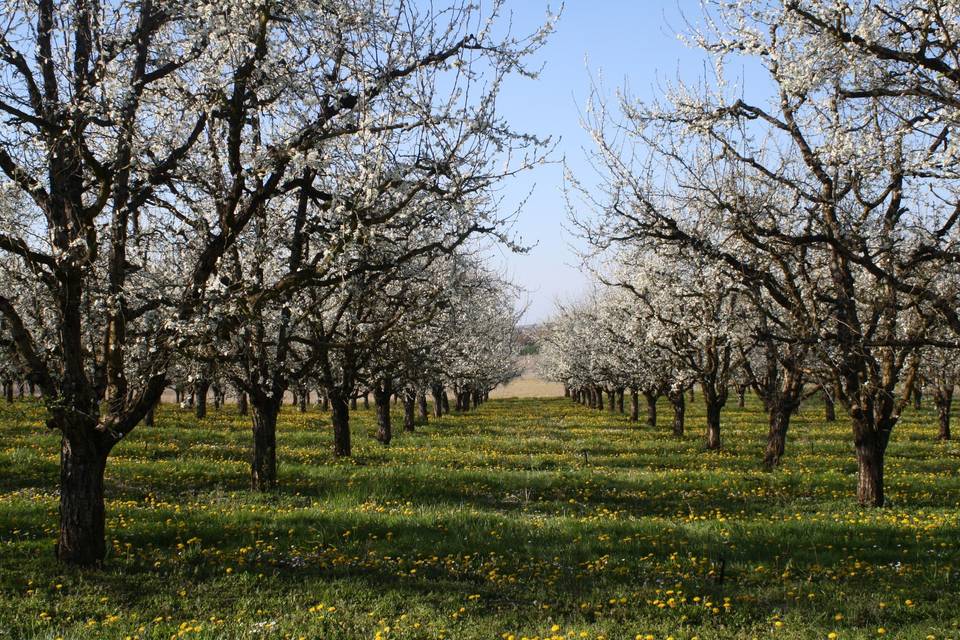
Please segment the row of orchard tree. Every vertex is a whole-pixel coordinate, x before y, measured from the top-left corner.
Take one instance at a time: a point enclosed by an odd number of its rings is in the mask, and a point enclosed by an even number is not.
[[[496,111],[497,97],[506,78],[533,75],[524,61],[543,44],[553,22],[532,34],[512,34],[500,0],[435,4],[357,0],[198,0],[70,1],[4,2],[0,44],[0,371],[9,389],[23,379],[42,393],[49,427],[61,434],[59,559],[75,565],[99,564],[105,555],[103,475],[110,451],[150,415],[168,386],[182,382],[225,381],[248,399],[253,432],[252,483],[256,490],[276,485],[276,421],[285,392],[321,388],[331,409],[336,455],[350,455],[349,399],[369,388],[380,398],[423,396],[425,392],[480,396],[512,373],[515,315],[511,290],[478,259],[484,245],[496,241],[515,249],[496,191],[501,180],[541,162],[547,142],[513,130]]]
[[[681,429],[685,387],[698,386],[706,404],[707,448],[720,447],[720,417],[730,389],[751,387],[762,400],[771,418],[766,464],[772,468],[783,454],[788,424],[806,394],[817,388],[849,413],[858,467],[858,498],[863,505],[883,505],[884,454],[904,406],[923,382],[932,387],[943,416],[942,437],[949,436],[949,406],[957,376],[960,339],[960,64],[960,5],[944,0],[745,0],[735,3],[707,0],[687,36],[714,64],[715,74],[696,84],[674,83],[653,102],[640,102],[624,91],[609,105],[598,89],[585,111],[586,125],[595,141],[594,164],[603,177],[598,188],[569,177],[572,218],[591,248],[588,258],[599,280],[596,294],[558,314],[550,347],[549,371],[588,403],[599,404],[602,390],[631,389],[650,397],[667,394],[675,409],[675,429]],[[723,69],[731,65],[751,71],[749,87],[727,80]]]

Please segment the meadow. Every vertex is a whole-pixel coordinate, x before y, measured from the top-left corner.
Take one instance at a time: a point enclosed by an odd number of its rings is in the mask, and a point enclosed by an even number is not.
[[[855,465],[848,422],[824,423],[820,403],[806,405],[791,427],[783,467],[770,474],[760,469],[767,420],[756,399],[740,410],[732,402],[724,412],[722,452],[702,451],[703,415],[699,400],[690,407],[686,437],[670,437],[666,405],[656,430],[558,399],[495,399],[474,412],[435,419],[384,447],[373,441],[373,411],[354,413],[355,459],[333,460],[327,416],[315,408],[303,415],[285,406],[278,433],[281,489],[268,495],[246,491],[250,424],[229,406],[199,423],[187,412],[168,405],[159,410],[155,428],[140,427],[116,449],[107,469],[108,563],[99,571],[66,570],[54,562],[58,439],[41,425],[41,408],[28,400],[0,407],[0,638],[130,638],[528,639],[899,638],[960,638],[960,445],[935,442],[935,418],[928,408],[908,411],[896,429],[887,457],[887,507],[875,511],[855,506]]]

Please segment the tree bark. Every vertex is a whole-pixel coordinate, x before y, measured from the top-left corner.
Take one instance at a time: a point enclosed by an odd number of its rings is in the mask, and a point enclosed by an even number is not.
[[[737,385],[736,389],[738,398],[738,408],[745,408],[745,396],[747,388],[746,385]]]
[[[253,426],[253,451],[251,469],[251,488],[255,491],[270,491],[277,487],[276,432],[277,419],[279,412],[281,399],[277,398],[263,398],[253,402],[252,420]]]
[[[953,392],[953,388],[947,389],[939,388],[934,391],[934,401],[938,411],[938,421],[939,425],[938,440],[951,440],[951,434],[950,427]]]
[[[331,409],[331,418],[333,429],[333,455],[336,457],[347,457],[351,456],[351,436],[349,422],[349,409],[347,400],[338,393],[328,393]]]
[[[709,450],[717,450],[721,448],[720,425],[720,416],[722,407],[721,403],[709,401],[709,396],[707,396],[708,400],[706,404],[706,448]]]
[[[657,424],[657,402],[658,396],[649,392],[644,392],[643,394],[646,401],[646,425],[651,428],[656,428]]]
[[[4,393],[7,403],[14,403],[14,390],[12,381],[8,381],[4,383]]]
[[[685,421],[685,407],[686,399],[683,391],[682,391],[670,397],[671,403],[673,407],[673,412],[672,431],[674,436],[681,437],[684,435]]]
[[[883,471],[885,447],[879,434],[870,433],[857,436],[855,433],[855,443],[858,466],[858,502],[863,506],[870,506],[881,507],[884,503],[884,492]]]
[[[155,407],[151,407],[147,412],[144,418],[143,425],[150,427],[154,426],[155,422]]]
[[[194,391],[196,400],[195,403],[195,417],[198,419],[205,419],[207,415],[207,395],[211,384],[209,380],[202,379],[196,382]]]
[[[449,398],[446,390],[441,388],[441,402],[443,406],[443,414],[450,414]]]
[[[624,397],[625,393],[623,388],[619,388],[616,392],[617,409],[620,414],[625,414],[624,401]]]
[[[825,391],[821,391],[824,402],[824,417],[826,422],[834,422],[836,418],[835,400]]]
[[[415,431],[416,394],[409,390],[404,392],[403,397],[404,419],[404,432],[411,432]]]
[[[635,389],[631,389],[631,403],[630,422],[634,423],[638,422],[639,416],[639,394],[638,390],[634,388]]]
[[[431,392],[433,399],[433,404],[434,414],[437,419],[443,416],[443,400],[442,402],[443,391],[442,387],[438,385],[433,385],[431,388]]]
[[[919,383],[914,386],[913,393],[913,403],[915,409],[921,409],[922,403],[922,388]]]
[[[95,443],[84,438],[62,436],[61,442],[60,485],[60,529],[56,550],[58,561],[77,566],[100,566],[106,555],[105,530],[104,477],[106,462],[109,451],[105,451]]]
[[[237,406],[238,414],[244,416],[248,414],[248,398],[245,392],[239,391],[237,399]]]
[[[421,423],[426,424],[429,420],[429,415],[427,401],[425,393],[417,393],[417,407],[418,417]]]
[[[785,442],[792,412],[789,407],[779,404],[769,408],[769,426],[768,439],[764,457],[764,467],[768,470],[773,470],[779,463],[785,451]]]
[[[375,387],[373,393],[376,410],[378,427],[376,438],[381,444],[388,445],[392,439],[392,430],[390,410],[390,400],[392,393],[392,382],[388,376]]]

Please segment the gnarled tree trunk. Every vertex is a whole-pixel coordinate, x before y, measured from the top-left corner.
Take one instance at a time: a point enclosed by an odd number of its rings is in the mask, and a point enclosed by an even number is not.
[[[938,440],[950,440],[951,436],[950,423],[951,419],[952,399],[954,391],[952,387],[948,389],[944,387],[938,386],[934,393],[934,402],[938,411],[938,421],[939,425]]]
[[[390,398],[392,394],[392,380],[388,377],[374,388],[374,401],[376,409],[378,428],[376,438],[381,444],[388,445],[392,438],[392,431],[390,409]]]
[[[635,423],[638,422],[639,416],[639,393],[637,389],[633,388],[630,393],[631,397],[631,404],[630,421]]]
[[[779,403],[769,409],[769,424],[768,439],[764,457],[764,465],[766,469],[773,470],[777,465],[785,452],[785,442],[792,412],[791,408],[783,403]]]
[[[408,390],[404,392],[403,397],[404,419],[404,431],[409,432],[415,431],[415,412],[416,396],[414,392]]]
[[[712,400],[709,394],[705,394],[706,401],[706,448],[709,450],[717,450],[721,448],[720,424],[720,419],[722,404]]]
[[[658,395],[647,391],[646,390],[643,394],[646,401],[646,421],[648,427],[655,428],[657,425],[657,403]]]
[[[347,457],[351,456],[351,436],[349,422],[349,409],[348,402],[344,396],[338,392],[330,392],[328,395],[331,408],[331,419],[333,430],[333,455],[336,457]]]
[[[109,448],[81,435],[70,436],[64,435],[61,439],[60,482],[60,531],[56,549],[58,560],[68,564],[80,566],[97,566],[101,564],[106,554],[105,531],[104,474]]]
[[[427,403],[426,394],[421,392],[422,393],[417,393],[417,407],[418,417],[422,424],[426,424],[429,420],[428,404]]]
[[[195,417],[198,419],[205,419],[207,412],[207,397],[211,383],[208,379],[202,379],[197,381],[194,388],[195,402]]]
[[[251,470],[251,488],[255,491],[269,491],[277,487],[276,427],[282,395],[274,397],[253,398],[252,406],[253,442],[253,448]]]

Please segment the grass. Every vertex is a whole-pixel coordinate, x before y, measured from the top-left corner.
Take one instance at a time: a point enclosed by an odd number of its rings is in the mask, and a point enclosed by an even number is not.
[[[847,423],[822,423],[820,405],[807,406],[792,426],[783,467],[773,474],[759,470],[766,420],[757,402],[724,410],[724,449],[716,454],[701,451],[702,410],[698,401],[690,412],[686,438],[670,437],[666,405],[656,431],[555,399],[494,400],[470,415],[446,417],[382,447],[372,440],[373,411],[355,413],[355,459],[334,461],[326,416],[314,410],[304,416],[286,407],[279,428],[281,490],[266,496],[247,492],[249,424],[229,407],[199,424],[187,413],[165,405],[154,428],[139,428],[115,450],[107,469],[109,559],[103,571],[64,570],[52,560],[56,518],[57,439],[42,427],[40,407],[29,402],[0,407],[0,638],[411,638],[487,639],[498,638],[829,638],[960,638],[960,475],[960,445],[935,442],[934,416],[927,410],[908,413],[895,431],[887,462],[888,508],[864,511],[854,505],[855,466]]]

